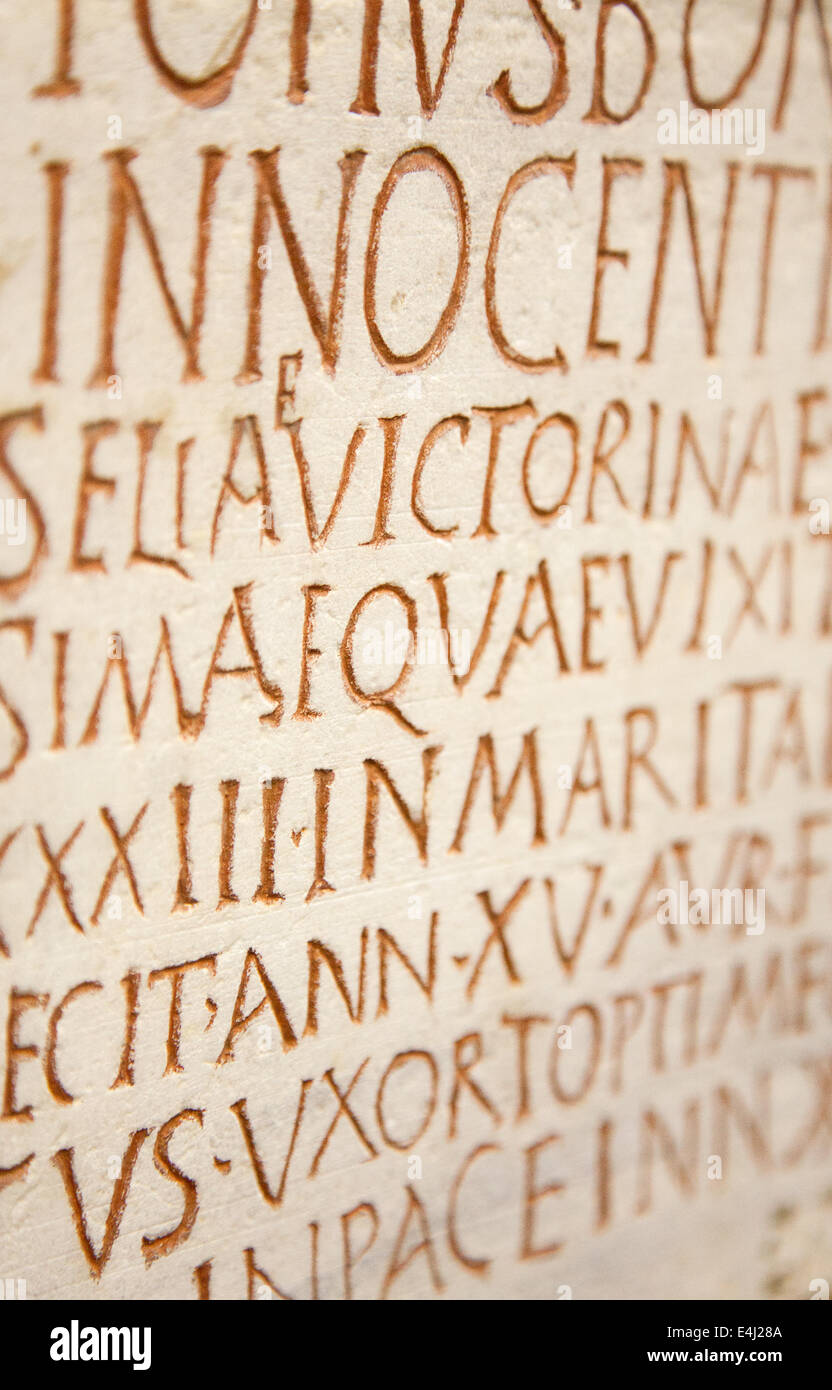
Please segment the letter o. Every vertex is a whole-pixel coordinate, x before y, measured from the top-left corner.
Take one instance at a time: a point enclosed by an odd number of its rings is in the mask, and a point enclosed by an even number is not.
[[[225,100],[230,91],[256,22],[258,11],[258,0],[252,0],[243,30],[228,61],[215,71],[202,79],[191,79],[183,76],[167,62],[157,44],[152,25],[150,0],[134,0],[136,22],[141,39],[153,66],[166,87],[186,102],[201,108],[216,106]]]
[[[694,75],[691,39],[693,11],[698,0],[688,0],[684,17],[683,32],[683,63],[686,74],[689,94],[697,107],[706,110],[722,109],[737,97],[756,66],[759,59],[769,24],[772,0],[763,0],[763,7],[756,44],[748,61],[731,89],[719,98],[710,99],[702,95]]]
[[[549,1072],[551,1089],[556,1100],[568,1105],[577,1103],[587,1094],[594,1080],[600,1058],[602,1031],[601,1017],[597,1008],[589,1003],[583,1003],[573,1007],[567,1016],[567,1024],[571,1027],[571,1021],[577,1014],[586,1013],[591,1020],[593,1033],[592,1044],[585,1074],[578,1088],[572,1093],[565,1091],[558,1078],[558,1059],[563,1055],[557,1044],[557,1033],[551,1050]]]
[[[374,204],[371,220],[365,265],[364,294],[364,308],[367,327],[373,349],[380,362],[398,374],[425,367],[443,350],[460,312],[467,282],[470,245],[470,222],[465,192],[459,177],[450,162],[434,147],[423,146],[406,151],[395,160],[387,175]],[[375,290],[383,215],[398,184],[409,173],[431,171],[440,178],[448,193],[456,216],[458,239],[458,259],[456,273],[447,302],[431,335],[422,347],[410,354],[395,354],[385,340],[377,324]]]
[[[524,494],[529,508],[536,516],[547,519],[552,518],[562,506],[568,502],[579,469],[578,426],[572,417],[560,412],[556,412],[540,421],[532,433],[526,448],[522,468],[522,482]],[[563,427],[571,437],[572,445],[572,467],[568,483],[562,495],[552,506],[547,508],[536,503],[532,497],[529,476],[529,471],[533,450],[540,435],[556,425]]]
[[[422,1050],[412,1050],[396,1054],[382,1076],[377,1092],[375,1112],[379,1130],[386,1144],[401,1151],[409,1150],[420,1139],[427,1129],[435,1111],[438,1087],[438,1068],[435,1060],[429,1052]],[[383,1107],[384,1091],[388,1080],[394,1072],[411,1060],[417,1058],[422,1059],[428,1063],[431,1080],[431,1093],[424,1120],[415,1132],[402,1141],[397,1140],[389,1135],[383,1117]]]

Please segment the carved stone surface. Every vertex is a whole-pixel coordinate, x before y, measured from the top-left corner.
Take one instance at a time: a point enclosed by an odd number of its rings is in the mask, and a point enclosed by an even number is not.
[[[781,0],[455,0],[4,0],[4,178],[0,206],[0,595],[0,1088],[0,1278],[7,1296],[105,1298],[824,1298],[832,1278],[832,716],[830,503],[832,290],[830,6]]]

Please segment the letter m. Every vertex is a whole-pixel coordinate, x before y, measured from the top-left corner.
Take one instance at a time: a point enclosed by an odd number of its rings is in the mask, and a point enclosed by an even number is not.
[[[483,734],[479,739],[466,795],[455,837],[451,846],[451,851],[461,851],[472,807],[481,778],[487,769],[489,775],[492,812],[496,828],[500,831],[518,790],[523,770],[527,770],[532,790],[534,817],[532,844],[539,845],[546,842],[543,795],[538,768],[536,729],[532,729],[523,736],[521,752],[505,791],[501,792],[492,733]]]

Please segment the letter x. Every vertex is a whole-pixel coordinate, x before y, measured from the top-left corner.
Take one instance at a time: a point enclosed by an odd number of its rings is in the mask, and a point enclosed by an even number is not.
[[[333,1072],[331,1068],[324,1073],[322,1078],[328,1082],[338,1101],[338,1109],[316,1154],[309,1172],[309,1177],[315,1175],[324,1152],[342,1114],[346,1116],[358,1136],[372,1157],[376,1157],[378,1152],[366,1135],[359,1122],[347,1102],[350,1095],[369,1058],[365,1058],[355,1073],[346,1090],[343,1094],[334,1079]]]
[[[137,814],[125,835],[120,835],[109,809],[105,807],[100,807],[100,816],[109,832],[115,847],[115,853],[103,882],[91,919],[92,925],[97,925],[102,908],[120,867],[124,872],[127,878],[134,903],[140,914],[144,915],[143,907],[132,866],[127,853],[127,847],[137,830],[150,803],[146,803]]]
[[[0,845],[0,865],[2,863],[12,843],[13,843],[22,827],[18,826],[15,830],[7,834]],[[10,952],[6,940],[0,928],[0,954],[10,957]]]
[[[60,867],[63,859],[70,849],[85,824],[82,820],[56,854],[52,851],[46,839],[42,826],[38,824],[35,829],[42,855],[49,868],[26,933],[27,938],[32,935],[34,928],[42,913],[53,887],[57,892],[68,920],[77,931],[83,934],[84,929],[74,910],[69,883]]]
[[[761,558],[753,578],[749,574],[733,545],[728,550],[728,557],[731,561],[745,590],[745,597],[742,608],[738,611],[732,629],[725,639],[726,647],[734,640],[746,613],[755,618],[759,626],[765,629],[768,625],[757,601],[756,593],[765,576],[775,548],[771,544]]]
[[[467,984],[466,991],[468,998],[472,998],[481,971],[492,944],[496,945],[500,950],[507,975],[512,982],[517,983],[521,978],[517,971],[504,934],[504,929],[510,917],[528,890],[531,880],[526,878],[519,886],[501,911],[496,912],[491,902],[489,890],[479,892],[477,896],[489,918],[492,928],[487,938]]]

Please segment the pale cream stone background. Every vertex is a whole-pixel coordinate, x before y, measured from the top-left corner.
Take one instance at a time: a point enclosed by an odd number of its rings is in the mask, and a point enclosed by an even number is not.
[[[626,397],[634,424],[621,475],[640,499],[651,399],[706,420],[708,373],[724,375],[706,448],[714,455],[723,408],[735,409],[740,442],[758,400],[770,393],[790,457],[796,393],[826,383],[830,355],[810,355],[828,189],[830,98],[810,13],[804,15],[785,129],[767,132],[765,160],[812,166],[816,185],[784,189],[765,357],[752,358],[759,263],[738,251],[729,260],[718,359],[705,359],[686,238],[677,220],[653,363],[638,364],[656,252],[663,156],[691,161],[704,265],[712,269],[724,190],[724,151],[662,148],[655,113],[684,99],[680,4],[643,2],[659,51],[644,108],[623,126],[588,125],[597,4],[546,10],[567,41],[570,99],[548,124],[513,126],[486,91],[507,66],[519,100],[540,101],[550,81],[549,55],[521,0],[470,0],[437,113],[420,116],[405,3],[385,4],[378,75],[379,118],[350,114],[359,69],[360,6],[313,0],[308,96],[301,107],[287,102],[289,6],[262,12],[228,100],[211,110],[190,109],[162,86],[143,52],[127,0],[78,0],[74,67],[84,90],[60,103],[30,97],[52,71],[52,8],[5,1],[1,230],[2,412],[44,405],[46,432],[17,431],[10,453],[47,516],[50,552],[32,583],[3,615],[37,619],[30,657],[6,634],[2,686],[24,710],[32,748],[3,790],[2,830],[43,822],[53,846],[87,821],[68,864],[85,937],[73,933],[53,898],[29,940],[24,932],[44,869],[30,829],[5,862],[1,918],[12,959],[0,961],[4,1000],[11,985],[59,996],[80,979],[101,979],[106,989],[77,1005],[61,1071],[80,1099],[63,1109],[50,1099],[39,1062],[22,1062],[17,1093],[36,1110],[32,1124],[0,1123],[0,1165],[37,1153],[27,1179],[0,1193],[0,1276],[26,1279],[30,1297],[195,1297],[192,1270],[211,1259],[213,1297],[245,1298],[244,1247],[286,1293],[309,1297],[309,1221],[320,1222],[320,1297],[344,1297],[340,1215],[365,1200],[378,1206],[380,1235],[353,1275],[355,1297],[377,1298],[403,1214],[409,1155],[381,1144],[372,1112],[376,1084],[395,1051],[428,1047],[440,1060],[440,1110],[415,1152],[446,1298],[574,1298],[807,1296],[812,1278],[832,1279],[832,1181],[828,1144],[794,1170],[759,1174],[739,1146],[730,1176],[683,1200],[662,1177],[655,1212],[634,1216],[634,1120],[641,1105],[655,1104],[678,1125],[680,1099],[728,1080],[747,1087],[753,1066],[795,1064],[778,1111],[795,1129],[812,1106],[798,1064],[830,1047],[830,999],[810,1036],[737,1035],[715,1061],[649,1078],[643,1049],[624,1094],[612,1096],[608,1027],[598,1083],[578,1107],[547,1100],[545,1046],[534,1050],[535,1114],[515,1126],[516,1056],[502,1013],[564,1015],[572,1005],[792,943],[773,925],[762,938],[689,937],[674,950],[655,927],[640,928],[617,972],[603,967],[611,942],[600,921],[572,980],[553,961],[540,879],[604,857],[619,917],[658,847],[689,835],[710,865],[730,828],[750,825],[781,843],[788,862],[796,817],[831,807],[818,772],[808,789],[786,775],[743,811],[727,804],[735,734],[726,715],[712,774],[723,804],[710,815],[671,810],[642,786],[635,832],[599,831],[592,812],[557,836],[564,801],[550,769],[574,759],[586,713],[607,733],[614,819],[620,821],[623,711],[655,702],[662,716],[661,767],[689,778],[693,704],[735,681],[784,673],[804,690],[815,768],[825,726],[828,669],[808,622],[788,639],[746,628],[720,662],[680,651],[695,608],[696,561],[688,558],[645,659],[635,662],[618,586],[607,583],[606,672],[560,675],[544,642],[518,657],[501,700],[485,699],[519,608],[524,577],[546,556],[572,665],[580,655],[579,556],[633,552],[638,593],[650,599],[665,549],[689,550],[703,537],[745,548],[789,535],[804,543],[801,593],[821,595],[826,550],[805,554],[806,519],[767,515],[764,488],[750,486],[736,519],[714,518],[691,482],[674,519],[661,517],[672,467],[670,433],[662,445],[655,520],[622,509],[602,479],[595,525],[583,526],[590,445],[602,402]],[[362,312],[363,263],[372,203],[395,156],[418,143],[436,145],[458,169],[471,210],[471,267],[463,309],[443,355],[422,373],[396,378],[373,356]],[[431,626],[437,619],[428,574],[448,571],[452,610],[468,613],[476,635],[499,567],[512,577],[488,660],[461,697],[441,667],[416,668],[401,704],[429,736],[417,741],[379,710],[359,710],[343,687],[336,653],[352,606],[375,583],[405,585]],[[181,355],[134,227],[129,234],[117,348],[124,393],[118,402],[86,387],[96,359],[107,200],[108,119],[117,115],[176,296],[187,307],[203,145],[230,153],[217,188],[199,383],[181,384]],[[396,1007],[379,1019],[372,954],[366,1020],[354,1026],[325,980],[322,1035],[262,1055],[253,1026],[230,1067],[215,1068],[248,944],[259,949],[300,1036],[306,1005],[306,939],[320,938],[339,954],[354,989],[361,927],[389,929],[421,970],[430,912],[442,919],[434,1008],[400,971],[391,985]],[[542,527],[528,513],[518,481],[528,426],[506,429],[494,502],[499,537],[470,539],[478,517],[489,429],[475,418],[466,449],[438,448],[424,488],[431,516],[460,530],[451,543],[427,536],[409,512],[410,475],[423,434],[441,416],[533,398],[541,416],[567,410],[583,424],[575,528]],[[110,692],[96,744],[77,746],[105,665],[107,635],[122,632],[142,691],[165,613],[193,709],[233,586],[252,582],[252,613],[269,674],[284,688],[285,717],[277,730],[257,722],[267,704],[249,683],[219,682],[199,741],[180,741],[165,680],[137,745],[126,737],[123,706]],[[275,228],[263,310],[262,382],[236,386],[244,344],[253,179],[247,152],[280,144],[283,185],[315,282],[327,303],[343,151],[367,150],[353,206],[340,365],[326,376]],[[378,280],[382,327],[401,352],[423,342],[452,279],[456,246],[447,199],[425,179],[413,179],[390,207]],[[204,1128],[182,1127],[170,1155],[199,1184],[200,1214],[187,1242],[146,1268],[139,1241],[177,1225],[182,1192],[153,1169],[150,1137],[137,1164],[119,1236],[100,1282],[90,1279],[51,1153],[73,1145],[92,1238],[99,1245],[113,1185],[108,1163],[138,1125],[153,1129],[187,1106],[205,1108]],[[405,412],[387,547],[365,547],[376,508],[382,442],[371,430],[329,547],[310,553],[287,435],[272,433],[277,356],[304,351],[297,396],[319,517],[328,511],[354,425]],[[333,1110],[332,1092],[317,1080],[282,1208],[270,1211],[259,1195],[230,1104],[245,1096],[271,1184],[277,1184],[301,1079],[333,1071],[342,1084],[371,1056],[354,1098],[380,1151],[371,1163],[342,1123],[316,1179],[304,1177]],[[522,734],[537,726],[547,747],[547,846],[531,848],[527,789],[496,834],[481,787],[462,856],[449,855],[478,735],[493,730],[502,777],[515,765]],[[573,196],[554,178],[524,189],[506,226],[497,291],[508,334],[534,356],[562,344],[570,373],[523,374],[500,360],[488,336],[481,285],[493,215],[509,174],[538,156],[578,154]],[[210,529],[234,417],[257,414],[270,466],[279,545],[258,544],[256,508],[240,509],[210,559]],[[360,881],[364,757],[381,759],[413,807],[418,804],[423,746],[444,747],[433,791],[428,871],[396,816],[383,809],[377,879]],[[144,506],[148,544],[169,551],[175,443],[193,434],[185,519],[191,582],[147,566],[129,567],[137,424],[162,419]],[[36,385],[45,249],[45,161],[68,159],[58,385]],[[609,244],[630,250],[628,270],[606,272],[603,329],[622,343],[619,360],[586,360],[603,155],[644,159],[642,177],[617,182]],[[197,75],[213,66],[246,4],[155,4],[159,40],[173,65]],[[83,423],[106,417],[122,422],[96,464],[117,479],[115,498],[93,500],[87,547],[106,553],[108,576],[68,573]],[[486,923],[474,894],[487,888],[500,905],[527,874],[539,883],[509,931],[525,981],[512,985],[492,952],[473,1002],[451,955],[480,952]],[[137,916],[121,879],[124,919],[87,925],[111,849],[96,808],[107,804],[123,830],[146,800],[152,805],[132,847],[147,915]],[[753,43],[758,5],[736,0],[701,6],[703,85],[724,89]],[[540,1206],[540,1237],[564,1241],[560,1254],[521,1263],[523,1149],[552,1131],[564,1135],[540,1175],[569,1185]],[[487,1046],[481,1080],[505,1117],[498,1127],[467,1097],[458,1138],[446,1139],[454,1039],[481,1029]],[[219,977],[185,981],[181,1075],[162,1077],[169,991],[145,985],[148,970],[219,951]],[[454,1172],[477,1143],[503,1143],[507,1159],[482,1165],[460,1210],[465,1248],[494,1261],[486,1278],[466,1273],[447,1247],[447,1199]],[[312,825],[314,768],[335,768],[327,871],[338,892],[305,906],[312,867],[311,830],[295,849],[289,830]],[[260,777],[287,777],[276,847],[281,906],[251,904],[260,860]],[[593,1233],[593,1135],[606,1115],[620,1117],[615,1219],[608,1233]],[[169,915],[178,869],[170,789],[191,783],[195,911]],[[240,779],[234,882],[241,902],[215,912],[221,779]],[[294,721],[303,615],[301,584],[332,585],[316,616],[312,698],[324,718]],[[51,632],[73,631],[67,751],[52,753]],[[143,971],[135,1087],[111,1092],[123,1030],[122,976]],[[765,51],[742,102],[772,109],[780,78],[789,6],[776,1]],[[759,248],[766,189],[741,150],[735,246]],[[425,5],[430,69],[435,77],[451,6]],[[393,1297],[435,1296],[423,1256],[392,1285]],[[616,16],[610,46],[641,69],[636,27]],[[823,881],[799,936],[830,939]],[[634,86],[625,72],[609,74],[610,102],[627,106]],[[43,1015],[29,1013],[20,1037],[43,1043]],[[557,270],[553,251],[571,243],[573,269]],[[204,992],[217,999],[219,1016],[207,1034]]]

